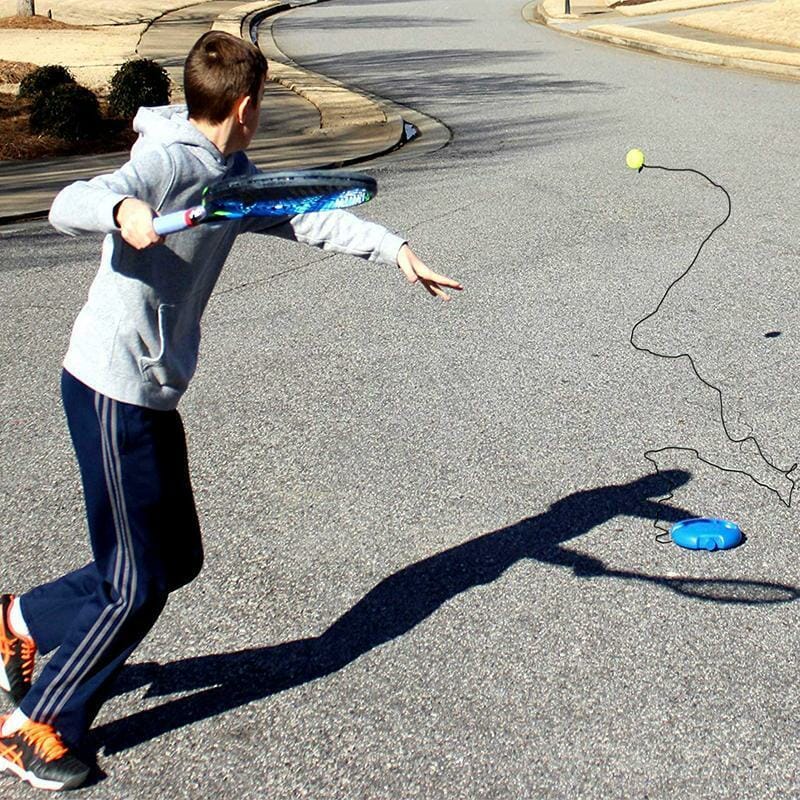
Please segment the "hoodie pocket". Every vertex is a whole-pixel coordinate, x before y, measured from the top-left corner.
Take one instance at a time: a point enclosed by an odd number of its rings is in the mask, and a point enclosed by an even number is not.
[[[200,339],[199,319],[194,312],[194,304],[190,303],[162,304],[158,306],[159,353],[154,357],[141,356],[138,361],[141,374],[144,382],[182,392],[186,390],[196,368]]]

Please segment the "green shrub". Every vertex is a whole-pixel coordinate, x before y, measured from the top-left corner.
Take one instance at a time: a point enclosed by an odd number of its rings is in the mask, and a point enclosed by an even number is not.
[[[170,96],[170,79],[165,69],[151,59],[136,59],[127,62],[120,67],[111,80],[111,90],[109,96],[109,109],[112,114],[129,119],[134,116],[140,106],[158,106],[168,104]]]
[[[34,101],[30,117],[30,126],[34,132],[52,135],[71,141],[90,139],[97,135],[101,119],[98,100],[90,90],[75,83],[58,85],[47,93],[39,95]]]
[[[18,91],[18,98],[35,100],[39,96],[50,91],[58,86],[69,84],[75,84],[75,79],[68,69],[60,65],[48,65],[37,68],[22,79]]]

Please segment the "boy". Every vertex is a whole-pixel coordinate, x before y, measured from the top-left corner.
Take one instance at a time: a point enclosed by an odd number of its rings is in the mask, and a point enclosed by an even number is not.
[[[69,789],[83,784],[90,770],[75,754],[102,702],[107,686],[158,618],[169,593],[192,580],[201,568],[203,551],[190,481],[184,431],[176,407],[194,372],[199,345],[200,317],[238,232],[263,232],[401,267],[408,282],[420,282],[430,294],[449,300],[443,287],[461,288],[457,282],[428,270],[400,237],[343,211],[308,214],[280,220],[246,220],[206,225],[162,239],[153,231],[153,215],[197,204],[203,186],[220,179],[251,174],[257,171],[244,154],[257,128],[267,64],[257,47],[227,34],[211,31],[200,38],[187,57],[184,79],[187,108],[141,109],[133,125],[140,134],[128,162],[115,173],[68,186],[54,199],[50,222],[64,233],[105,232],[100,268],[74,326],[62,374],[62,397],[82,476],[93,559],[89,565],[19,596],[0,597],[0,682],[17,708],[0,719],[0,768],[43,789]],[[32,681],[35,652],[54,653],[36,681]]]

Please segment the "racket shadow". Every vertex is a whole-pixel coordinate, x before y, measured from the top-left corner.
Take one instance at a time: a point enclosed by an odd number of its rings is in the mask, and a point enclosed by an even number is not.
[[[739,579],[702,578],[655,576],[632,572],[607,570],[604,574],[609,577],[642,581],[663,587],[684,597],[724,604],[735,604],[756,605],[792,602],[800,598],[800,588],[791,585],[771,582]]]
[[[662,577],[607,569],[602,562],[561,546],[620,515],[671,522],[695,516],[686,510],[656,501],[667,484],[675,488],[690,479],[689,472],[674,470],[646,476],[629,483],[580,491],[561,499],[540,514],[477,537],[412,564],[385,578],[318,636],[257,648],[188,658],[166,664],[144,663],[124,667],[114,691],[119,694],[147,687],[146,698],[168,698],[163,703],[94,728],[92,744],[112,755],[169,732],[337,672],[376,647],[404,635],[438,610],[445,602],[476,586],[492,583],[517,562],[526,559],[568,567],[578,576],[642,580],[707,602],[784,602],[796,599],[798,588],[747,581],[722,581]]]

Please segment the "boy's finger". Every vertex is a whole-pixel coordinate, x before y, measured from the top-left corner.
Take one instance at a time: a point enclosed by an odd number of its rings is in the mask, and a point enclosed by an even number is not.
[[[435,273],[427,269],[425,276],[420,275],[426,280],[437,284],[460,290],[464,287],[457,281],[446,276]]]
[[[423,284],[429,293],[433,296],[438,297],[444,301],[449,301],[450,298],[437,284],[422,280]]]

